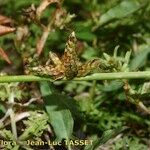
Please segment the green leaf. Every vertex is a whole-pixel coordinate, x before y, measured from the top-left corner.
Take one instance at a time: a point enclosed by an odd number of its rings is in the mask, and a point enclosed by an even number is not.
[[[71,138],[73,130],[74,121],[71,113],[69,109],[70,108],[75,109],[74,107],[69,105],[70,104],[72,104],[68,100],[66,96],[57,93],[56,95],[55,93],[52,89],[52,87],[46,82],[41,82],[40,85],[41,92],[43,97],[45,101],[46,106],[46,110],[49,116],[49,120],[53,128],[56,135],[57,140],[60,141],[63,139],[67,139],[67,140]]]
[[[130,70],[133,71],[134,71],[145,65],[148,55],[150,52],[150,48],[147,48],[143,50],[136,54],[136,55],[132,60],[130,64]]]
[[[125,127],[123,127],[116,129],[112,129],[105,131],[100,139],[95,139],[93,140],[93,144],[92,145],[88,145],[83,149],[86,150],[94,150],[105,143],[112,138],[116,137],[118,134],[126,130],[127,128],[128,130],[128,128],[124,126]]]
[[[115,91],[119,89],[123,86],[123,82],[119,80],[114,80],[116,81],[111,81],[110,83],[103,85],[105,86],[100,86],[100,90],[107,92]]]
[[[46,113],[44,112],[46,111],[41,111],[37,110],[39,111],[31,111],[30,112],[29,111],[30,115],[27,120],[24,120],[23,122],[26,127],[24,130],[24,132],[20,135],[19,140],[23,141],[28,139],[28,138],[39,137],[43,134],[44,130],[46,130],[48,127],[48,117]]]
[[[78,39],[84,40],[87,41],[93,41],[96,37],[94,34],[88,31],[80,31],[82,32],[77,32],[77,34],[76,34]]]
[[[40,86],[42,95],[44,98],[46,106],[47,105],[51,105],[51,107],[52,111],[56,109],[69,109],[71,113],[74,118],[81,119],[81,115],[79,111],[79,108],[75,100],[68,96],[60,94],[59,92],[54,89],[54,87],[46,82],[40,82]]]
[[[138,10],[143,6],[141,5],[135,0],[125,0],[123,1],[119,4],[116,6],[112,8],[102,15],[101,16],[99,21],[96,27],[94,28],[96,29],[100,26],[105,24],[106,23],[110,22],[114,20],[114,21],[120,19],[125,18],[123,17],[127,17],[127,16],[132,14]]]
[[[68,140],[70,139],[72,135],[74,122],[71,114],[69,110],[63,110],[55,111],[51,111],[51,109],[48,109],[51,107],[46,106],[46,109],[50,118],[50,122],[52,125],[56,135],[57,140],[60,141],[63,139],[67,139]]]
[[[1,103],[0,106],[0,113],[6,113],[6,109]]]
[[[98,54],[97,50],[93,48],[88,45],[85,45],[86,51],[84,51],[83,55],[82,53],[82,58],[86,59],[87,60],[91,59],[96,58],[96,57]]]

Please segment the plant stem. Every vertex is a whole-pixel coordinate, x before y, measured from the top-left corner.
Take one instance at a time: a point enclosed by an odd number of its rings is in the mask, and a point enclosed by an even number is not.
[[[11,126],[13,135],[14,135],[15,140],[17,140],[17,131],[15,119],[15,114],[14,113],[13,106],[9,108],[10,114]],[[12,91],[10,94],[9,101],[10,103],[14,103],[14,94]]]
[[[106,80],[123,79],[150,79],[150,71],[142,71],[140,72],[125,72],[109,73],[97,73],[84,77],[75,78],[71,81],[83,81],[100,80]],[[31,75],[20,75],[16,76],[0,76],[0,83],[11,82],[24,82],[41,81],[47,81],[54,82],[56,81],[49,77],[43,77]],[[64,81],[68,81],[70,80],[62,79]]]
[[[150,110],[140,101],[137,105],[141,110],[147,114],[150,114]]]
[[[109,73],[96,73],[89,76],[77,78],[73,79],[79,81],[81,80],[85,81],[96,80],[107,80],[122,79],[150,79],[150,71],[145,71],[141,72],[125,72]]]
[[[52,82],[53,80],[50,78],[41,77],[37,76],[29,75],[15,75],[13,76],[0,76],[0,83],[13,82],[25,82],[40,81],[48,81]]]

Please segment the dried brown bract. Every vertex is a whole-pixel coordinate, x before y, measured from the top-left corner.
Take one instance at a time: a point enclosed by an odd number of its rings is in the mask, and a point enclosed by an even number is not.
[[[66,44],[66,49],[65,47],[64,53],[60,59],[55,53],[51,52],[49,54],[49,58],[45,64],[45,65],[32,66],[28,66],[27,71],[25,71],[25,72],[42,76],[50,76],[55,79],[55,80],[64,78],[71,79],[75,77],[78,77],[85,76],[90,73],[97,67],[99,66],[100,62],[100,60],[98,59],[94,59],[89,61],[85,63],[81,63],[79,60],[76,50],[76,44],[77,40],[74,32],[73,31],[70,35],[68,40]]]

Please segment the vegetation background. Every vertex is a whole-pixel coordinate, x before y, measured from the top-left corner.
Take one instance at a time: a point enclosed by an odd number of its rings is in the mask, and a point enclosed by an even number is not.
[[[35,82],[26,83],[24,82],[0,83],[0,139],[8,141],[17,141],[17,145],[0,145],[1,149],[12,149],[16,150],[27,149],[58,149],[110,150],[142,150],[148,150],[150,147],[150,120],[149,116],[150,102],[150,82],[146,79],[135,79],[131,80],[108,80],[78,81],[70,80],[69,82],[63,81],[57,81],[53,83],[44,81],[35,83]],[[53,51],[59,54],[63,53],[68,36],[74,30],[78,40],[76,48],[80,58],[84,62],[96,58],[103,58],[109,65],[124,61],[124,59],[128,59],[124,66],[116,72],[123,71],[150,71],[150,15],[150,4],[149,0],[65,0],[61,2],[63,7],[69,15],[69,21],[57,19],[58,23],[49,34],[42,53],[42,61],[47,59],[49,51]],[[22,16],[29,17],[26,10],[34,3],[36,9],[41,4],[41,0],[0,0],[0,14],[8,17],[13,20],[8,27],[17,28],[15,32],[5,35],[0,37],[0,47],[2,47],[12,63],[11,65],[4,61],[4,54],[1,53],[0,66],[1,74],[18,75],[24,74],[24,65],[22,57],[23,55],[36,53],[35,49],[37,45],[37,42],[43,31],[32,19],[29,21],[23,21]],[[28,146],[23,144],[22,141],[30,140],[57,141],[62,141],[65,139],[93,139],[93,145],[72,145],[50,146],[46,145],[42,146]],[[51,20],[53,12],[56,8],[55,4],[50,4],[44,11],[42,18],[43,25],[48,23],[47,19]],[[30,33],[21,43],[16,43],[18,27],[27,26]],[[114,50],[119,44],[118,53],[114,58]],[[114,72],[113,64],[108,72]],[[129,57],[129,51],[131,51],[131,57]],[[62,20],[63,23],[59,25]]]

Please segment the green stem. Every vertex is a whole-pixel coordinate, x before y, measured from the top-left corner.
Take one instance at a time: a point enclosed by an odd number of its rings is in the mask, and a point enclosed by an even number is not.
[[[50,81],[50,82],[54,81],[50,78],[41,77],[32,75],[16,75],[12,76],[0,76],[0,83],[13,82],[25,82],[40,81]]]
[[[150,71],[142,71],[140,72],[125,72],[109,73],[97,73],[84,77],[74,78],[73,81],[83,81],[100,80],[106,80],[123,79],[150,79]],[[41,81],[47,81],[54,82],[54,80],[51,80],[53,79],[49,77],[49,78],[37,76],[31,75],[19,75],[17,76],[0,76],[0,83],[9,82],[24,82]],[[65,79],[63,79],[63,81],[68,81]]]
[[[77,78],[73,79],[78,81],[81,80],[87,81],[94,80],[107,80],[122,79],[150,79],[150,71],[145,71],[141,72],[125,72],[109,73],[96,73],[89,76]]]

